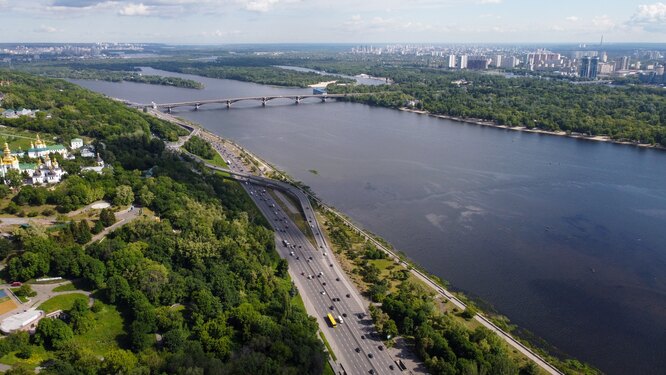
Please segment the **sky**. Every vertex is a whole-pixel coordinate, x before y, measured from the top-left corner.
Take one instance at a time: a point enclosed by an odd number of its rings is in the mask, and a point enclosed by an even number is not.
[[[0,42],[151,42],[177,44],[276,43],[539,43],[583,43],[598,42],[603,35],[605,42],[666,42],[666,3],[645,0],[369,0],[0,0]]]

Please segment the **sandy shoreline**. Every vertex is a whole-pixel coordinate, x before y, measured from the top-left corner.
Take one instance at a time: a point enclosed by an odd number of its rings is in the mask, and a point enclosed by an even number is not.
[[[399,108],[400,111],[409,112],[459,122],[484,126],[509,130],[525,132],[567,137],[577,139],[612,143],[660,150],[666,150],[664,146],[625,141],[614,140],[607,136],[588,136],[581,134],[573,133],[569,134],[564,131],[549,131],[538,129],[530,129],[520,126],[513,127],[505,125],[498,125],[493,122],[480,119],[468,118],[466,119],[453,116],[433,114],[427,111],[411,109],[402,107],[404,108]]]
[[[308,85],[308,87],[313,88],[325,88],[330,84],[336,83],[338,81],[334,80],[332,81],[325,81],[314,84]]]

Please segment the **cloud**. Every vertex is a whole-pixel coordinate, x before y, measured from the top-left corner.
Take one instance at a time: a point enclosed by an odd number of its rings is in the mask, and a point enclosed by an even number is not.
[[[119,15],[128,16],[146,16],[151,14],[150,8],[142,3],[136,4],[131,3],[122,7],[118,12]]]
[[[477,3],[480,4],[498,4],[502,3],[502,0],[478,0]]]
[[[566,17],[565,19],[570,22],[575,22],[579,21],[579,18],[576,16],[568,16],[570,17]]]
[[[43,25],[39,26],[41,27],[35,29],[34,31],[40,33],[55,33],[59,31],[59,30],[51,26]]]
[[[241,30],[220,30],[218,29],[212,32],[208,32],[206,31],[199,34],[204,37],[209,37],[224,38],[241,34]]]
[[[608,30],[613,29],[616,25],[615,21],[614,21],[607,15],[602,15],[600,16],[594,17],[592,20],[592,25],[596,27],[597,29],[602,30]]]
[[[627,23],[630,26],[636,26],[650,32],[666,32],[666,4],[658,1],[657,3],[644,5],[639,5],[638,8]]]

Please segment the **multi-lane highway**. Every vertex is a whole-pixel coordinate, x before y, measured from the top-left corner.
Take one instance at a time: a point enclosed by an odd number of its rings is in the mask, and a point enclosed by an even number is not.
[[[288,260],[290,274],[301,295],[309,314],[316,318],[337,359],[335,369],[336,373],[358,374],[385,374],[400,373],[399,369],[379,338],[361,297],[342,271],[322,234],[313,209],[304,193],[288,184],[284,184],[271,180],[254,177],[243,182],[242,185],[274,229],[276,234],[276,246],[281,256]],[[275,187],[294,196],[299,202],[305,218],[315,239],[316,245],[301,231],[269,193],[271,186]],[[228,163],[230,170],[241,175],[249,172],[232,151],[227,149],[223,143],[213,142],[213,146]],[[336,327],[332,327],[326,318],[330,312],[338,322]]]

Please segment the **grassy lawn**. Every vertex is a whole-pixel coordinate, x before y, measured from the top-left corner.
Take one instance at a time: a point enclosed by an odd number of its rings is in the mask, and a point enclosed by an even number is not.
[[[104,355],[113,349],[119,348],[118,339],[125,335],[122,318],[120,314],[114,306],[110,305],[101,304],[102,307],[100,311],[94,314],[95,322],[92,329],[84,334],[80,335],[75,335],[71,341],[80,347],[88,350],[98,356]],[[31,367],[35,367],[44,361],[52,357],[53,353],[47,351],[41,346],[31,345],[32,353],[31,357],[27,359],[23,359],[16,357],[16,352],[10,353],[0,358],[0,363],[11,365],[22,364]]]
[[[10,127],[0,126],[0,143],[4,148],[4,142],[8,143],[11,150],[15,151],[20,147],[23,151],[27,151],[30,147],[30,143],[36,140],[37,133],[22,130]],[[40,133],[40,138],[49,145],[55,144],[53,140],[53,136],[45,133]]]
[[[70,310],[74,303],[78,299],[83,299],[88,302],[88,298],[85,294],[79,293],[72,293],[70,294],[58,295],[42,303],[37,309],[42,310],[47,314],[54,311],[59,310],[64,310],[62,311]]]
[[[52,357],[52,353],[50,353],[42,347],[37,345],[31,345],[32,353],[29,359],[23,359],[16,357],[17,352],[12,352],[7,354],[0,358],[0,363],[8,365],[24,364],[30,367],[37,367],[41,363],[46,360]]]
[[[101,305],[102,309],[98,312],[94,314],[96,322],[91,330],[82,335],[77,335],[71,340],[85,348],[89,349],[97,355],[103,355],[112,349],[119,348],[118,342],[120,337],[124,336],[125,332],[123,328],[123,319],[115,306],[111,305],[102,304],[98,301],[95,302]]]
[[[335,373],[331,366],[329,362],[326,362],[325,365],[323,373],[323,375],[335,375]]]
[[[15,294],[20,288],[10,288],[18,300],[22,303],[27,303],[29,300],[29,298],[24,296],[20,296]],[[0,299],[0,303],[5,301],[5,299],[9,299],[9,297],[3,297],[1,298]]]
[[[69,282],[69,283],[64,284],[57,287],[53,289],[53,292],[58,292],[73,291],[77,290],[77,288],[73,283]]]

